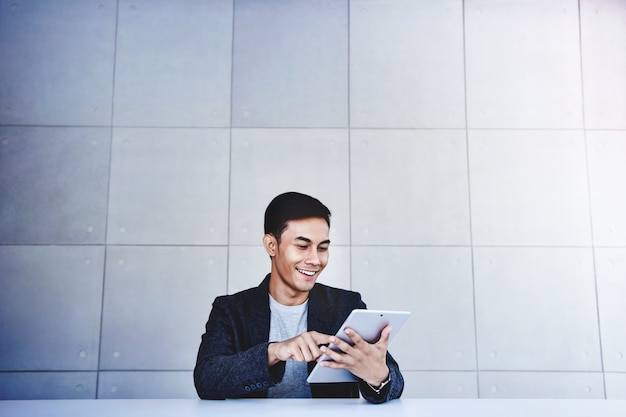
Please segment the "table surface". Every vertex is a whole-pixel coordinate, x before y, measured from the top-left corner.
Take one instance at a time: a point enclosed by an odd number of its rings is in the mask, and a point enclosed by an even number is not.
[[[626,400],[587,400],[499,399],[401,399],[378,405],[370,404],[361,399],[242,399],[240,400],[208,401],[196,400],[45,400],[23,401],[0,401],[0,417],[55,417],[144,416],[149,417],[242,416],[303,417],[312,416],[407,417],[455,416],[506,417],[626,417]]]

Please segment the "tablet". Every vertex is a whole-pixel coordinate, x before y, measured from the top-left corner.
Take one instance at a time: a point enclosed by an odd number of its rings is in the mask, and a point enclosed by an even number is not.
[[[344,328],[350,328],[359,334],[362,338],[370,343],[374,343],[378,341],[382,330],[388,325],[392,325],[392,330],[389,340],[391,340],[410,316],[410,312],[404,311],[386,311],[376,310],[356,309],[352,311],[338,331],[335,336],[351,344],[351,340],[344,332]],[[324,367],[317,364],[307,379],[307,382],[314,383],[352,382],[358,379],[349,371],[344,369],[336,369]],[[320,360],[329,360],[328,355],[323,355]],[[332,344],[328,347],[337,351],[337,347]]]

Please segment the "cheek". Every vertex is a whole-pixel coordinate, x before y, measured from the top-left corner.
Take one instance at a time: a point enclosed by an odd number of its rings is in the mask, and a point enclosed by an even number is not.
[[[297,263],[300,261],[300,257],[299,257],[297,252],[292,250],[286,250],[281,253],[281,258],[280,262],[281,264],[286,266]]]

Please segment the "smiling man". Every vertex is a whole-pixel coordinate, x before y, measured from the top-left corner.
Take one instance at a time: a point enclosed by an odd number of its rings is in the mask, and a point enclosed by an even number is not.
[[[265,234],[262,241],[271,261],[271,271],[258,287],[215,299],[200,346],[194,373],[194,382],[199,396],[204,399],[215,399],[247,397],[310,398],[328,398],[333,397],[356,398],[360,394],[368,401],[378,404],[401,396],[404,384],[398,365],[387,351],[390,327],[384,329],[378,342],[370,344],[354,332],[349,333],[353,346],[333,336],[353,309],[366,307],[359,293],[315,283],[328,263],[330,242],[329,235],[331,212],[319,200],[304,194],[290,192],[279,195],[270,202],[265,213]],[[323,353],[333,360],[321,362],[324,366],[347,369],[357,377],[357,382],[326,384],[309,384],[305,379]],[[330,343],[337,344],[341,353],[325,348]]]

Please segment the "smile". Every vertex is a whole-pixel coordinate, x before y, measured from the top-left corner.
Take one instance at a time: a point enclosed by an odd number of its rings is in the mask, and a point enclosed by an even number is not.
[[[317,272],[317,271],[304,270],[302,269],[296,268],[297,271],[301,273],[310,277],[314,276]]]

